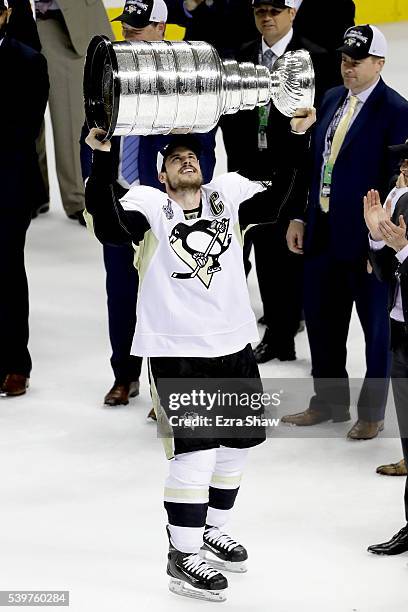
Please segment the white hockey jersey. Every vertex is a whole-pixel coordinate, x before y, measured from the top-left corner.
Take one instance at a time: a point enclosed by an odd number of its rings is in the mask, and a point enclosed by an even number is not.
[[[200,217],[188,220],[179,204],[157,189],[144,186],[133,187],[120,202],[125,211],[139,211],[147,218],[150,228],[139,248],[137,263],[140,279],[137,307],[137,321],[131,354],[152,357],[169,356],[216,357],[237,352],[248,344],[259,340],[256,322],[250,303],[243,263],[242,242],[238,218],[239,204],[265,189],[260,183],[252,182],[236,173],[230,173],[218,177],[202,188],[202,213]]]

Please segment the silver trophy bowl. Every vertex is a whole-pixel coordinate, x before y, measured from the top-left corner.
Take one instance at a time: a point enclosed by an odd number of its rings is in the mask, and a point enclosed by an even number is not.
[[[314,71],[310,56],[306,50],[289,52],[277,60],[272,74],[266,67],[249,63],[241,63],[231,60],[222,61],[214,47],[204,42],[179,41],[141,42],[111,42],[106,36],[95,36],[89,45],[84,70],[84,96],[86,117],[89,128],[97,127],[107,131],[106,140],[115,135],[143,135],[198,132],[207,132],[216,126],[221,116],[243,110],[249,110],[272,102],[285,116],[292,117],[298,108],[310,108],[314,101]]]

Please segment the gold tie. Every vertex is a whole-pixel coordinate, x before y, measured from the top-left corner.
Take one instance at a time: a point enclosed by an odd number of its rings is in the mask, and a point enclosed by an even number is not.
[[[331,173],[349,128],[356,109],[357,104],[359,101],[358,97],[354,96],[350,96],[349,109],[343,116],[339,123],[333,138],[330,154],[328,161],[324,169],[329,168],[329,172]],[[330,196],[320,195],[320,204],[323,211],[328,213],[329,207]],[[330,179],[330,188],[331,186],[331,177]]]

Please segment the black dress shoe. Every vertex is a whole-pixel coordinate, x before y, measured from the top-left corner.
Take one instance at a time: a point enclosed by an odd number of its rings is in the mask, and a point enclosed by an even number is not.
[[[277,358],[281,361],[292,361],[296,360],[296,354],[294,346],[277,347],[277,346],[268,342],[262,341],[254,350],[254,354],[256,362],[260,364],[265,363],[273,359]]]
[[[35,219],[38,215],[47,213],[48,212],[50,208],[49,203],[45,203],[34,209],[32,213],[32,219]]]
[[[397,555],[408,551],[408,524],[403,528],[387,542],[381,544],[369,546],[368,551],[374,554],[381,555]]]
[[[76,211],[76,212],[69,215],[68,216],[69,219],[76,221],[78,221],[80,225],[85,226],[86,226],[86,222],[83,215],[84,211],[82,210],[78,211]]]

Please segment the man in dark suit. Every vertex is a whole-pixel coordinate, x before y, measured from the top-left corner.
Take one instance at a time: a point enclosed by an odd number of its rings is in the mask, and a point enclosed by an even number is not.
[[[36,188],[40,180],[35,145],[35,141],[44,117],[49,87],[46,60],[41,54],[7,35],[7,27],[12,11],[6,0],[0,0],[0,64],[3,87],[0,99],[0,115],[2,119],[2,135],[0,147],[0,182],[1,186],[0,209],[0,268],[1,288],[0,311],[0,394],[4,396],[16,396],[26,393],[31,369],[31,360],[28,348],[28,289],[24,261],[24,249],[26,232],[30,223],[32,211],[38,204],[38,192]]]
[[[112,406],[127,405],[130,397],[138,396],[139,391],[139,380],[142,364],[142,358],[130,354],[136,322],[136,308],[139,279],[134,263],[135,252],[130,245],[113,246],[105,243],[103,247],[108,303],[109,334],[112,349],[111,364],[114,375],[114,384],[104,398],[104,404]],[[170,136],[147,136],[113,137],[111,141],[112,175],[116,195],[119,199],[124,196],[133,183],[163,189],[158,179],[157,166],[157,155],[169,143]],[[138,12],[134,10],[134,0],[127,0],[122,14],[116,20],[122,21],[122,31],[124,39],[128,41],[163,41],[167,18],[167,8],[164,0],[150,0],[144,3],[145,8]],[[208,183],[212,179],[215,163],[215,138],[203,133],[197,136],[203,146],[202,165],[203,176]],[[84,143],[89,130],[83,127],[81,145],[81,162],[84,180],[90,176],[92,164],[91,149]]]
[[[292,360],[296,358],[294,340],[299,324],[301,312],[301,287],[302,264],[287,248],[285,238],[289,217],[284,212],[278,223],[250,229],[246,235],[246,247],[250,239],[254,246],[257,275],[263,304],[266,330],[262,341],[254,351],[257,362],[262,363],[277,357],[281,360]],[[225,117],[231,141],[228,152],[228,167],[230,171],[236,170],[252,179],[273,181],[277,174],[291,174],[293,185],[290,200],[286,206],[287,211],[294,206],[302,215],[306,205],[307,185],[297,165],[297,161],[291,158],[289,120],[273,106],[247,111]],[[323,93],[332,83],[328,68],[328,55],[326,51],[308,40],[295,34],[292,27],[296,14],[293,0],[255,0],[253,4],[254,16],[259,35],[255,40],[243,46],[237,56],[237,61],[244,62],[262,63],[272,70],[275,61],[287,51],[306,49],[311,55],[316,73],[317,105]],[[242,143],[245,143],[245,155],[242,154]]]
[[[408,182],[405,178],[405,173],[408,173],[408,143],[390,148],[403,157],[399,181],[389,196],[385,208],[382,207],[378,191],[370,190],[365,198],[364,207],[365,220],[370,233],[370,259],[378,279],[389,283],[389,310],[391,329],[391,345],[392,355],[391,376],[395,405],[405,461],[408,465],[408,284],[408,243],[407,234],[408,212]],[[387,542],[370,546],[369,552],[380,555],[396,555],[408,551],[408,478],[405,482],[405,513],[407,524]]]
[[[367,233],[361,208],[361,199],[371,186],[385,195],[394,172],[393,163],[388,148],[408,135],[408,102],[384,83],[380,76],[385,60],[387,45],[384,35],[372,25],[353,27],[346,32],[342,51],[342,71],[344,86],[332,89],[324,97],[312,143],[312,174],[305,240],[305,288],[304,309],[311,351],[315,393],[307,410],[299,414],[283,417],[282,421],[305,426],[331,420],[340,422],[349,420],[350,389],[346,367],[346,345],[352,309],[354,302],[365,336],[367,372],[358,402],[358,420],[348,434],[351,439],[372,439],[382,429],[388,386],[389,365],[387,299],[387,286],[376,279],[367,265],[368,251]],[[288,229],[288,246],[294,253],[303,253],[304,224],[293,219]]]

